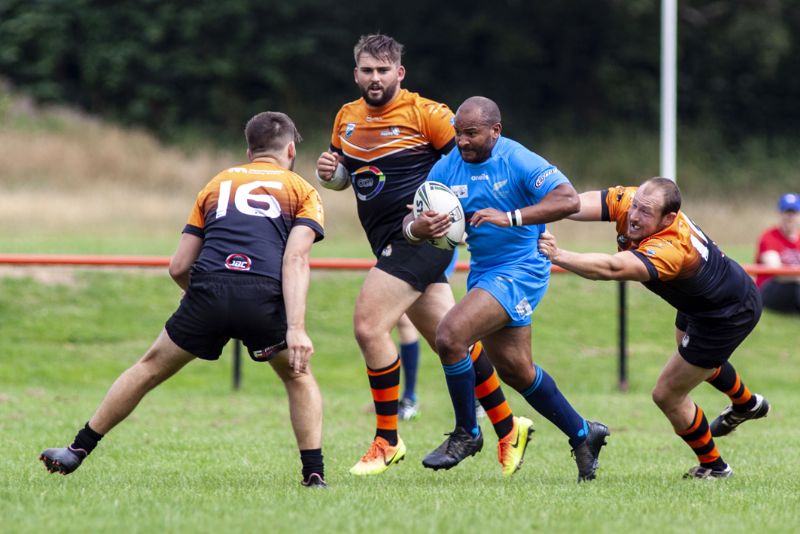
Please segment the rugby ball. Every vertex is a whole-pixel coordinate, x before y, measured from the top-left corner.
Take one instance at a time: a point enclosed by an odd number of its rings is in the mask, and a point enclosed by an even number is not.
[[[416,191],[414,197],[414,218],[418,217],[421,213],[430,210],[440,213],[445,213],[449,215],[451,224],[446,235],[439,238],[426,240],[432,245],[443,250],[453,250],[462,240],[465,230],[465,217],[460,201],[448,187],[438,182],[426,181]]]
[[[350,175],[345,167],[340,163],[330,180],[326,180],[321,178],[318,173],[316,175],[320,184],[324,187],[336,191],[340,191],[345,189],[350,186]]]

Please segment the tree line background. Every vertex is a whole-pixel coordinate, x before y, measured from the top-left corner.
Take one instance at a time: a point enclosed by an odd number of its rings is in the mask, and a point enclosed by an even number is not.
[[[327,0],[196,0],[192,2],[149,0],[110,2],[99,0],[0,0],[0,75],[40,101],[68,103],[119,122],[147,127],[165,137],[188,130],[224,138],[223,132],[239,132],[244,121],[255,112],[273,108],[293,115],[302,129],[327,133],[338,106],[359,96],[352,80],[352,47],[360,34],[381,31],[406,44],[407,88],[455,107],[466,97],[481,93],[499,102],[507,125],[531,132],[601,131],[620,124],[657,132],[659,121],[660,0],[515,0],[440,2],[421,0],[364,3]],[[800,119],[800,2],[785,0],[691,1],[679,2],[678,101],[680,126],[713,129],[730,146],[753,136],[784,139],[796,134]]]

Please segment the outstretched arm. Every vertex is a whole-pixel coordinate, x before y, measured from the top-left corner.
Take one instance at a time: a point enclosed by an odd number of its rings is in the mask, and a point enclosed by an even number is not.
[[[297,225],[290,232],[283,258],[282,271],[282,280],[283,297],[286,310],[287,324],[286,340],[289,353],[289,364],[296,373],[306,372],[308,362],[313,352],[313,345],[305,329],[305,315],[307,296],[310,279],[309,257],[311,248],[315,238],[315,232],[309,226]]]
[[[602,221],[602,203],[603,201],[601,191],[596,190],[582,193],[579,195],[580,203],[580,209],[575,213],[571,214],[568,218],[572,220],[581,221]]]
[[[554,235],[545,231],[539,238],[539,249],[541,253],[549,257],[552,263],[588,279],[595,280],[602,280],[635,281],[644,282],[650,280],[650,274],[645,264],[630,251],[619,252],[613,255],[602,253],[578,253],[559,249]]]
[[[484,223],[491,223],[497,226],[504,227],[523,225],[542,224],[552,222],[563,219],[574,213],[578,212],[580,208],[580,203],[578,195],[574,188],[568,183],[561,183],[534,205],[525,207],[519,210],[519,220],[515,212],[503,212],[493,208],[484,208],[475,212],[470,221],[470,226],[477,227]]]

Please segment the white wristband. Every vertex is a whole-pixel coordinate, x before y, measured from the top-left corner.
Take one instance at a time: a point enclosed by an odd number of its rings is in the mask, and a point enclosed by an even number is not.
[[[506,214],[508,218],[510,228],[511,227],[515,226],[514,225],[512,214],[510,211],[507,211]]]
[[[521,226],[523,225],[522,221],[522,217],[520,209],[516,209],[514,212],[516,226]]]
[[[417,242],[421,241],[421,239],[414,236],[411,231],[411,225],[412,225],[414,221],[412,219],[404,228],[404,234],[408,241]]]

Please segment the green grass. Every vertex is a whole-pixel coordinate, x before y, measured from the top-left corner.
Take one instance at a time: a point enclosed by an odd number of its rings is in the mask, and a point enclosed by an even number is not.
[[[309,491],[299,486],[299,461],[288,419],[287,405],[282,385],[267,366],[245,361],[243,389],[232,391],[229,353],[216,363],[195,362],[150,394],[129,419],[108,435],[79,471],[67,477],[48,475],[36,458],[42,448],[66,445],[91,414],[112,381],[145,350],[177,303],[179,292],[165,276],[132,272],[77,271],[73,278],[46,284],[27,278],[0,278],[0,435],[4,436],[0,465],[1,532],[195,532],[244,531],[307,532],[530,531],[685,531],[689,529],[774,532],[791,530],[797,525],[798,419],[800,412],[797,320],[768,314],[732,360],[751,388],[767,395],[775,408],[767,420],[750,423],[718,444],[737,476],[721,482],[685,481],[680,476],[695,460],[648,397],[656,375],[672,350],[672,311],[657,298],[637,286],[630,286],[630,392],[616,391],[615,285],[592,283],[569,276],[555,276],[549,294],[534,316],[534,358],[553,375],[572,403],[588,417],[606,421],[612,432],[597,482],[579,485],[565,438],[506,387],[514,412],[534,418],[537,429],[522,470],[509,481],[501,477],[490,424],[484,420],[485,451],[449,472],[426,471],[419,462],[452,426],[452,414],[440,366],[428,348],[424,351],[420,373],[421,419],[400,426],[409,450],[407,460],[377,478],[355,479],[346,472],[366,449],[373,431],[373,417],[366,412],[370,397],[363,363],[351,334],[352,308],[363,274],[315,272],[307,321],[317,350],[312,362],[325,400],[324,452],[330,491]],[[706,385],[694,397],[713,418],[728,400]],[[457,294],[463,294],[463,276],[455,282]]]

